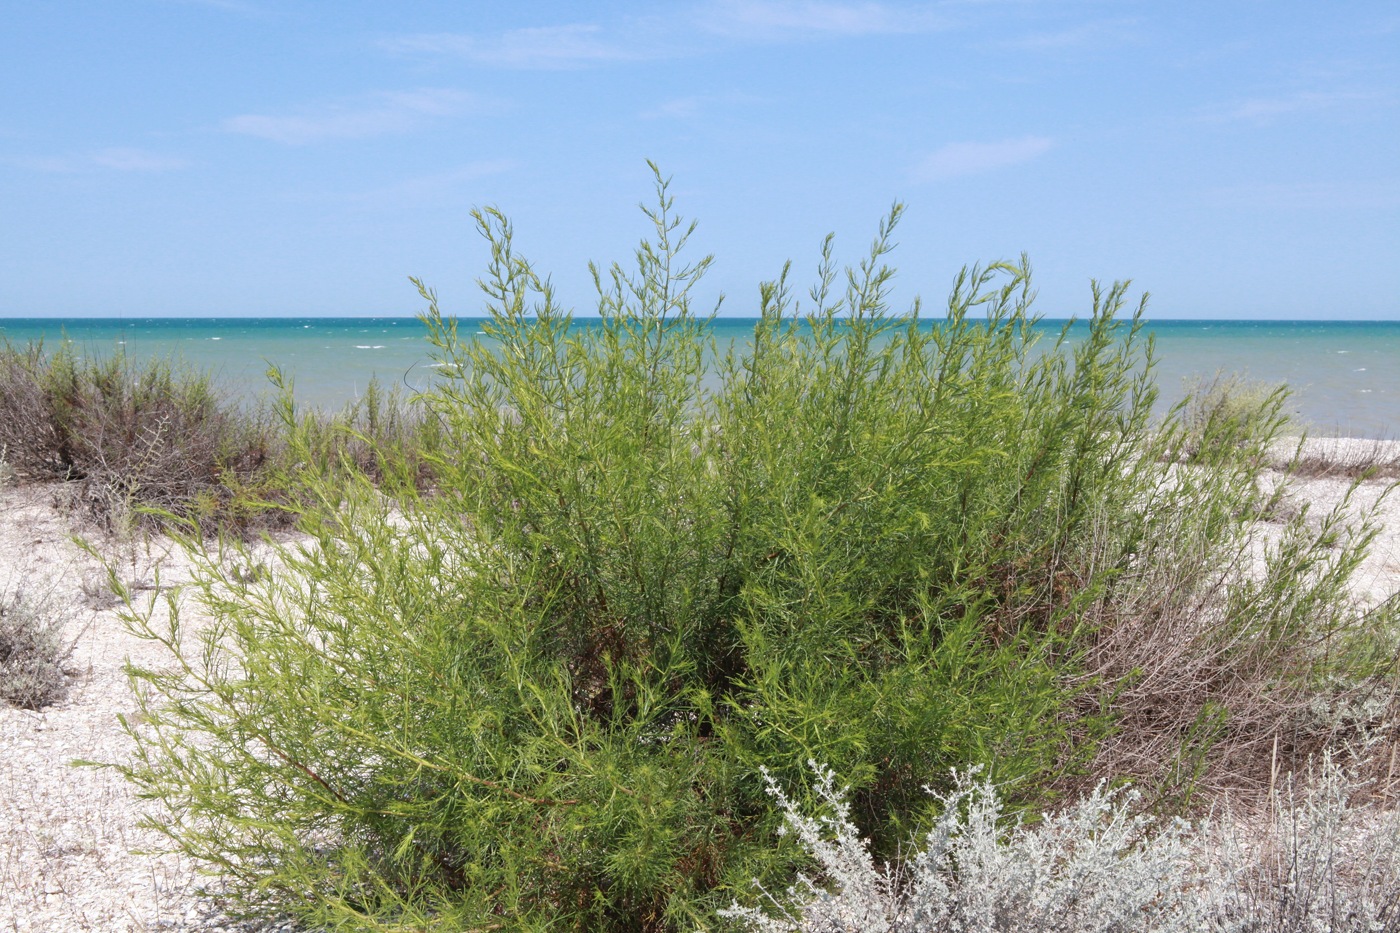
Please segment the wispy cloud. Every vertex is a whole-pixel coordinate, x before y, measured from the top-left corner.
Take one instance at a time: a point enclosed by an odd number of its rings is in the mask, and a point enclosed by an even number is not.
[[[843,2],[839,0],[714,0],[698,10],[699,24],[709,32],[729,38],[763,41],[784,41],[926,32],[946,25],[927,5],[894,4],[882,2]]]
[[[387,40],[381,45],[390,51],[401,53],[423,53],[455,56],[486,65],[523,69],[569,69],[603,62],[635,59],[643,57],[637,48],[609,40],[600,26],[592,24],[567,25],[516,29],[492,37],[463,33],[433,33],[404,36]]]
[[[645,119],[671,118],[680,119],[686,119],[696,116],[706,104],[708,99],[702,96],[689,96],[666,101],[654,108],[642,112],[640,116]]]
[[[319,111],[288,115],[245,114],[225,119],[220,127],[228,132],[253,136],[289,145],[304,145],[327,140],[364,138],[412,130],[429,118],[451,116],[476,104],[476,98],[469,93],[447,89],[421,89],[409,92],[381,92],[356,105],[334,105]]]
[[[108,170],[124,172],[157,173],[180,170],[187,167],[189,163],[185,159],[141,149],[115,146],[78,155],[50,157],[20,157],[11,160],[13,164],[30,170],[51,173],[74,173],[96,170]]]
[[[513,170],[518,163],[507,159],[474,161],[448,170],[406,178],[391,184],[349,195],[346,200],[359,205],[374,207],[440,201],[463,192],[472,182]]]
[[[694,53],[707,42],[722,41],[773,43],[924,32],[945,27],[945,19],[935,14],[928,3],[893,3],[882,0],[703,0],[697,6],[663,7],[660,13],[627,19],[612,24],[582,23],[517,29],[495,34],[445,32],[404,35],[383,40],[380,47],[395,54],[450,56],[493,67],[539,70],[581,68],[609,63],[643,61]]]
[[[266,11],[256,5],[238,0],[162,0],[167,4],[205,7],[245,15],[264,15]]]
[[[439,207],[464,201],[479,203],[489,199],[477,183],[484,179],[516,170],[520,163],[511,159],[480,159],[429,173],[404,176],[378,185],[358,188],[332,187],[312,188],[300,187],[287,195],[289,201],[376,211],[385,209],[400,210],[407,206],[430,205]]]
[[[100,150],[92,154],[91,161],[99,167],[128,172],[162,172],[178,170],[186,167],[188,163],[184,159],[135,148],[118,147]]]
[[[1121,45],[1135,38],[1132,20],[1116,20],[1090,22],[1064,28],[1030,33],[996,41],[994,45],[999,48],[1036,52],[1052,52]]]
[[[1221,122],[1250,122],[1258,124],[1268,124],[1279,118],[1300,113],[1329,111],[1352,105],[1378,100],[1380,96],[1374,93],[1354,91],[1342,92],[1326,92],[1304,91],[1285,96],[1253,98],[1214,108],[1206,113],[1206,119]]]
[[[641,112],[639,116],[644,119],[691,119],[708,110],[718,107],[759,103],[763,99],[753,95],[739,93],[710,95],[694,95],[670,99],[653,108]]]
[[[1030,161],[1049,151],[1055,144],[1051,138],[1036,136],[1027,136],[1022,138],[993,142],[958,142],[943,146],[922,159],[913,171],[914,180],[922,182],[935,181],[980,173]]]

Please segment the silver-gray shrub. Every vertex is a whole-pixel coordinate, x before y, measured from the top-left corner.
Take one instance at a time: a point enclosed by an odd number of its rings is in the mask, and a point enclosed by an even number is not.
[[[968,772],[956,774],[951,792],[933,794],[942,810],[918,852],[897,870],[878,867],[849,817],[849,806],[830,769],[818,768],[813,789],[826,814],[805,815],[771,779],[769,788],[784,812],[786,828],[810,854],[821,873],[819,880],[805,876],[781,898],[762,895],[768,911],[735,903],[724,915],[760,933],[907,933],[942,930],[964,933],[1126,933],[1130,931],[1193,931],[1201,929],[1205,911],[1192,883],[1187,823],[1174,819],[1158,825],[1134,809],[1135,794],[1101,785],[1075,803],[1032,824],[1010,815],[995,785]]]
[[[37,598],[19,591],[12,593],[0,593],[0,702],[24,709],[36,710],[61,700],[67,692],[68,680],[63,666],[72,649],[72,644],[64,635],[68,613],[55,609],[52,599]]]
[[[1355,779],[1329,751],[1309,773],[1288,775],[1274,794],[1262,819],[1222,819],[1210,841],[1210,861],[1222,868],[1209,876],[1213,899],[1213,920],[1216,929],[1268,933],[1383,933],[1400,930],[1400,810],[1379,808],[1370,801],[1375,789],[1372,782]]]
[[[1286,778],[1262,817],[1257,811],[1205,820],[1194,826],[1180,819],[1156,820],[1144,814],[1133,790],[1100,785],[1077,801],[1032,823],[1007,812],[997,786],[968,772],[957,775],[953,792],[935,795],[943,810],[917,852],[897,867],[878,866],[850,818],[849,805],[831,770],[817,767],[813,789],[817,816],[804,812],[769,776],[769,790],[784,812],[785,830],[810,854],[818,874],[804,875],[780,897],[763,890],[721,912],[741,929],[761,933],[913,933],[918,930],[969,933],[1197,933],[1377,933],[1400,930],[1400,812],[1371,805],[1364,796],[1372,788],[1352,778],[1329,752],[1315,770]]]

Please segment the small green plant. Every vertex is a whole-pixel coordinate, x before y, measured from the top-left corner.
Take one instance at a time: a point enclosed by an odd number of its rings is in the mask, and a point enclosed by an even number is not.
[[[1289,392],[1285,385],[1251,380],[1242,375],[1218,372],[1210,379],[1200,378],[1188,387],[1182,415],[1182,423],[1187,435],[1185,449],[1188,456],[1201,456],[1207,444],[1247,445],[1260,434],[1277,435],[1288,426],[1288,418],[1285,409]]]
[[[1369,628],[1334,600],[1366,544],[1364,535],[1334,549],[1299,523],[1254,577],[1247,520],[1267,498],[1257,482],[1280,419],[1208,419],[1197,443],[1178,412],[1154,424],[1150,342],[1143,337],[1143,305],[1125,316],[1126,284],[1094,288],[1087,337],[1064,330],[1038,355],[1026,261],[964,270],[936,321],[888,310],[894,207],[866,259],[841,273],[828,238],[809,297],[795,299],[787,271],[762,287],[752,340],[719,348],[690,294],[710,260],[682,261],[688,234],[659,175],[652,236],[638,248],[635,268],[595,269],[600,320],[576,322],[515,246],[510,222],[493,209],[476,214],[491,251],[484,337],[463,338],[424,285],[425,323],[448,379],[423,399],[438,434],[425,453],[433,483],[394,482],[392,500],[362,471],[324,457],[325,436],[284,401],[290,498],[312,543],[279,548],[270,574],[250,580],[191,527],[184,541],[198,567],[192,591],[213,621],[195,631],[168,593],[169,617],[132,605],[129,625],[168,648],[170,664],[131,670],[142,714],[129,779],[168,808],[155,825],[216,872],[243,909],[289,910],[307,922],[368,931],[508,925],[599,930],[675,930],[705,923],[754,877],[775,891],[809,860],[799,847],[770,844],[783,815],[766,794],[762,766],[788,787],[809,759],[828,762],[850,782],[850,818],[884,859],[936,824],[950,767],[982,765],[1018,808],[1044,803],[1108,768],[1139,777],[1168,806],[1283,733],[1299,744],[1316,738],[1297,725],[1323,664],[1356,684],[1384,665],[1368,649]],[[412,458],[392,443],[372,447],[382,475],[416,476]]]
[[[0,595],[0,702],[23,709],[37,710],[61,700],[67,692],[68,681],[63,665],[73,648],[64,635],[66,619],[45,600],[28,598],[22,593]]]
[[[269,372],[270,381],[281,391],[276,407],[283,427],[297,438],[298,463],[366,476],[390,495],[404,486],[419,491],[430,491],[435,481],[434,461],[444,455],[442,423],[416,398],[407,397],[396,387],[386,390],[376,378],[369,382],[363,394],[338,413],[300,412],[291,397],[291,381],[276,367]]]

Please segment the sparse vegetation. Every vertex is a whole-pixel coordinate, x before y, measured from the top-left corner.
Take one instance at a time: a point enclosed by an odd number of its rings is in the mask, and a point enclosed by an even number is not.
[[[1295,518],[1262,554],[1249,530],[1278,494],[1258,482],[1284,423],[1280,392],[1154,422],[1151,347],[1141,336],[1143,306],[1126,313],[1127,285],[1094,289],[1087,337],[1072,343],[1065,332],[1037,356],[1026,262],[964,270],[936,326],[887,309],[894,208],[867,258],[841,276],[828,239],[808,302],[794,300],[787,272],[760,289],[760,319],[748,346],[714,347],[689,292],[710,261],[682,262],[686,234],[662,180],[636,268],[597,270],[599,325],[579,329],[543,279],[515,250],[510,224],[494,210],[476,215],[489,245],[487,340],[463,339],[424,286],[426,325],[449,379],[425,400],[430,441],[339,446],[284,406],[287,504],[313,542],[278,549],[276,574],[245,574],[190,521],[183,542],[200,567],[192,592],[213,618],[198,635],[186,630],[175,593],[165,622],[152,605],[129,605],[129,625],[169,649],[169,665],[131,670],[141,712],[128,778],[168,808],[155,824],[182,850],[219,872],[239,909],[289,911],[308,923],[374,932],[425,927],[671,930],[706,924],[753,880],[781,891],[814,853],[772,841],[784,815],[766,796],[762,766],[784,787],[801,787],[804,761],[826,761],[849,785],[842,813],[878,859],[897,861],[911,838],[939,832],[968,788],[948,778],[952,768],[982,767],[1008,816],[1083,799],[1080,820],[1113,819],[1124,799],[1094,789],[1103,778],[1134,778],[1147,808],[1183,812],[1221,790],[1264,800],[1276,778],[1347,733],[1386,725],[1389,703],[1367,705],[1391,676],[1394,604],[1363,613],[1345,591],[1375,529]],[[791,804],[822,805],[822,787]]]
[[[63,666],[72,650],[72,644],[66,637],[67,612],[46,599],[27,597],[21,592],[0,593],[0,702],[23,709],[36,710],[63,699],[69,684]]]
[[[63,343],[50,353],[41,345],[0,345],[0,447],[5,477],[17,473],[24,481],[63,481],[65,503],[109,533],[157,530],[177,520],[195,520],[203,533],[245,535],[289,521],[288,496],[297,482],[289,476],[305,466],[363,473],[388,490],[401,483],[427,488],[432,483],[429,455],[441,441],[438,421],[397,391],[386,391],[376,382],[342,412],[298,411],[277,370],[270,374],[283,391],[272,409],[240,408],[222,401],[209,376],[161,359],[138,364],[121,355],[81,355],[73,344]],[[287,432],[301,436],[304,460],[288,460]]]
[[[434,461],[443,455],[443,428],[439,418],[395,387],[385,390],[378,380],[370,380],[363,394],[337,413],[302,412],[292,403],[290,382],[275,368],[269,375],[281,392],[275,409],[282,426],[297,438],[298,464],[346,475],[356,474],[367,477],[389,495],[404,487],[426,492],[432,488],[435,476]],[[294,480],[285,485],[295,487]]]
[[[236,528],[248,521],[249,484],[254,485],[276,453],[276,439],[269,423],[221,404],[209,377],[157,359],[138,366],[119,353],[106,358],[82,355],[67,342],[48,354],[40,343],[18,348],[7,343],[0,351],[0,437],[15,468],[33,479],[67,480],[69,505],[111,531],[126,520],[159,526],[167,515],[198,519],[206,528]]]
[[[1346,480],[1359,479],[1389,481],[1400,480],[1400,442],[1393,441],[1355,442],[1345,438],[1319,438],[1280,451],[1287,454],[1276,458],[1276,466],[1296,476],[1315,478],[1323,477]]]
[[[1289,394],[1286,386],[1253,380],[1236,373],[1218,372],[1209,378],[1201,378],[1187,387],[1186,396],[1181,408],[1180,422],[1186,434],[1184,452],[1192,457],[1205,455],[1204,447],[1211,444],[1229,443],[1242,436],[1258,431],[1260,426],[1250,422],[1261,420],[1276,422],[1268,428],[1278,434],[1289,420],[1284,408]]]

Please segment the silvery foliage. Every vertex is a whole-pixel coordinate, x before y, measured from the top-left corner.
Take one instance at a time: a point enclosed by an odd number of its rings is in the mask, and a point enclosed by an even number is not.
[[[995,786],[972,773],[954,773],[954,791],[938,796],[943,812],[902,874],[877,867],[849,817],[849,808],[832,772],[811,763],[816,775],[813,790],[832,816],[809,817],[801,813],[765,771],[771,793],[784,811],[786,832],[794,833],[820,866],[826,885],[804,875],[788,893],[787,903],[796,904],[796,916],[764,891],[764,899],[774,914],[735,903],[722,914],[759,933],[803,933],[941,931],[954,933],[1070,931],[1195,931],[1206,927],[1206,902],[1193,882],[1188,823],[1177,820],[1157,826],[1151,818],[1133,813],[1134,792],[1099,787],[1076,804],[1033,825],[1007,820]]]
[[[918,853],[899,874],[877,867],[849,816],[849,807],[830,770],[813,765],[815,794],[831,816],[806,817],[764,771],[770,790],[785,814],[785,831],[794,834],[818,864],[824,884],[803,875],[783,902],[762,891],[769,912],[735,903],[721,914],[756,933],[910,933],[914,931],[1050,933],[1197,933],[1400,933],[1400,812],[1354,803],[1363,789],[1329,753],[1308,781],[1285,779],[1265,823],[1230,818],[1193,828],[1181,819],[1160,823],[1136,811],[1134,791],[1100,786],[1079,802],[1032,825],[1007,818],[995,786],[970,772],[955,775],[954,791],[938,797],[943,811]]]
[[[1381,810],[1355,802],[1368,788],[1352,779],[1328,752],[1307,790],[1291,775],[1283,781],[1283,789],[1274,796],[1268,823],[1251,833],[1241,821],[1232,821],[1214,836],[1215,862],[1224,867],[1212,882],[1215,928],[1276,933],[1393,933],[1400,930],[1400,810]]]

